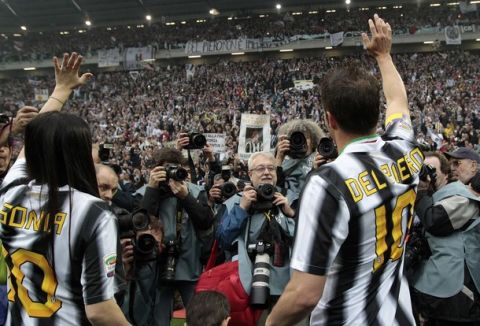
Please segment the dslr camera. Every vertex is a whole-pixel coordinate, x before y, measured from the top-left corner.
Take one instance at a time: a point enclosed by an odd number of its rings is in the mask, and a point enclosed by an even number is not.
[[[187,146],[183,147],[188,150],[199,149],[203,149],[207,142],[206,138],[203,134],[199,133],[189,133],[188,136],[189,140],[189,144]]]
[[[404,265],[406,278],[410,280],[418,266],[421,261],[426,260],[431,256],[431,252],[430,247],[426,238],[424,229],[421,223],[418,223],[413,225],[408,236],[408,238],[405,249]]]
[[[260,184],[255,190],[257,194],[257,201],[252,203],[251,208],[252,212],[262,212],[270,210],[277,207],[273,205],[274,195],[276,191],[275,186],[268,184]]]
[[[167,164],[165,167],[166,175],[166,179],[168,179],[164,182],[160,183],[159,188],[160,193],[162,197],[169,197],[173,196],[173,194],[167,182],[171,179],[177,181],[185,181],[188,177],[188,171],[182,167],[174,164]]]
[[[136,261],[149,261],[157,259],[157,243],[154,237],[150,234],[142,234],[137,237],[137,232],[147,230],[150,223],[150,218],[146,210],[141,209],[129,214],[118,214],[118,219],[120,234],[120,238],[131,238],[134,248],[134,256]]]
[[[296,132],[292,132],[289,138],[290,144],[290,149],[286,154],[292,158],[295,159],[301,159],[306,157],[306,154],[308,150],[307,145],[307,141],[305,136],[302,132],[298,131],[294,131]]]
[[[105,143],[99,145],[99,149],[98,154],[101,161],[102,162],[104,163],[109,161],[111,155],[111,151],[112,151],[114,147],[113,144],[109,144]]]
[[[270,289],[269,285],[271,269],[270,257],[273,253],[273,249],[270,243],[265,242],[259,239],[256,243],[248,245],[247,250],[250,254],[255,255],[253,270],[250,298],[250,303],[254,308],[263,309],[268,307],[270,296]]]
[[[327,159],[334,159],[338,157],[338,151],[336,146],[331,137],[324,137],[322,138],[321,138],[317,147],[317,152],[323,157]]]

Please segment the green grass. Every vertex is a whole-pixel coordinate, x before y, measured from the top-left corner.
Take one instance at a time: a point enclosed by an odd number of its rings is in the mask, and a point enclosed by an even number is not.
[[[173,319],[171,322],[171,326],[183,326],[185,321],[183,320],[185,319]]]

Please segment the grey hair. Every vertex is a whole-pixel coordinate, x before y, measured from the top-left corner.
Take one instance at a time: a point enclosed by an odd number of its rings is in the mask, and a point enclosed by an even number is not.
[[[282,125],[279,129],[278,134],[279,136],[284,135],[290,136],[294,132],[300,132],[304,133],[306,137],[310,137],[312,145],[312,150],[315,150],[319,143],[321,138],[326,136],[325,132],[312,120],[302,119],[296,119],[288,122]]]
[[[250,171],[253,166],[253,161],[258,157],[262,156],[271,160],[275,166],[275,159],[274,155],[270,152],[257,152],[253,154],[252,154],[248,160],[248,168]]]

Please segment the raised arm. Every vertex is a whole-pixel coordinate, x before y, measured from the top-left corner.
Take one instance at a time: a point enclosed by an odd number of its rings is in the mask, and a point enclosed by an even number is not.
[[[408,101],[405,87],[401,77],[394,64],[390,53],[392,44],[392,31],[390,25],[386,23],[375,13],[374,20],[370,19],[368,23],[372,35],[371,38],[365,33],[362,34],[363,44],[365,48],[376,60],[379,66],[383,82],[383,89],[387,103],[386,115],[388,124],[389,120],[405,115],[410,116],[408,105]]]
[[[44,104],[39,113],[43,113],[51,111],[60,111],[69,97],[73,89],[85,84],[93,75],[90,73],[85,73],[79,76],[79,68],[82,61],[83,57],[74,52],[70,55],[67,53],[64,54],[61,66],[59,63],[59,59],[56,57],[53,58],[55,73],[55,80],[56,84],[54,90],[45,104]],[[23,147],[17,158],[25,158],[24,149]]]

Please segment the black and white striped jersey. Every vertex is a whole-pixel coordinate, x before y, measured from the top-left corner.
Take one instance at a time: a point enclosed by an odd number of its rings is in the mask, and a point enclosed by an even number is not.
[[[8,288],[9,307],[7,325],[89,325],[85,311],[85,305],[98,303],[113,298],[116,291],[114,279],[117,257],[117,224],[115,216],[110,212],[106,203],[99,199],[66,186],[59,189],[60,211],[53,216],[45,212],[48,191],[47,186],[36,185],[33,181],[25,185],[11,185],[16,181],[27,176],[25,160],[17,160],[3,181],[0,192],[0,235],[3,245],[3,252],[10,270]]]
[[[310,325],[414,325],[408,285],[403,274],[403,255],[406,234],[412,219],[419,172],[423,163],[423,154],[415,144],[411,123],[408,117],[396,116],[388,123],[386,132],[382,137],[375,135],[358,139],[347,145],[339,157],[333,162],[324,166],[311,176],[302,194],[296,238],[291,266],[296,270],[327,277],[323,295],[312,314]]]

